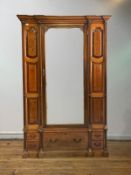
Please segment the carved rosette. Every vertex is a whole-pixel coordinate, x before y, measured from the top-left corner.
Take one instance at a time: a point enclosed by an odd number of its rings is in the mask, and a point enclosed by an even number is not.
[[[37,52],[38,52],[37,48],[37,44],[38,36],[37,37],[38,34],[37,29],[34,27],[30,27],[28,31],[27,29],[27,33],[26,36],[27,34],[26,39],[26,56],[29,58],[36,58],[37,56]]]

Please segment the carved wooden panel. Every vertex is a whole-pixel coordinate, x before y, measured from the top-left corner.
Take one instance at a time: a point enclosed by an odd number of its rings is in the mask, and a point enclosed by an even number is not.
[[[26,76],[27,80],[27,92],[34,93],[32,92],[37,92],[38,90],[38,67],[37,63],[32,63],[34,64],[30,63],[28,63],[26,64],[27,68],[27,78]]]
[[[40,145],[39,141],[33,141],[27,140],[26,143],[27,146],[28,144],[27,149],[29,151],[38,151],[40,147]]]
[[[95,149],[100,150],[98,149],[103,149],[104,148],[104,144],[103,141],[98,140],[96,141],[92,141],[92,148]]]
[[[24,65],[23,63],[24,77],[24,100],[25,120],[25,145],[24,143],[26,150],[30,151],[39,150],[40,144],[40,133],[35,129],[39,126],[40,120],[40,84],[40,77],[39,79],[40,73],[40,60],[38,56],[38,32],[38,28],[37,24],[24,24],[23,27],[23,59]]]
[[[39,124],[40,118],[40,101],[39,97],[40,92],[39,87],[39,68],[38,49],[38,26],[35,24],[24,24],[23,27],[23,59],[24,65],[23,63],[24,75],[24,96],[25,116],[25,120],[26,124],[30,126],[37,125]]]
[[[92,82],[93,80],[92,85],[92,92],[103,92],[104,88],[104,84],[103,77],[104,76],[103,71],[103,64],[101,63],[96,64],[98,63],[92,63]]]
[[[40,137],[40,136],[38,132],[29,132],[31,133],[27,133],[27,140],[33,141],[34,140],[39,141]]]
[[[28,104],[27,109],[28,114],[27,112],[28,119],[28,123],[31,124],[38,124],[39,120],[39,116],[40,118],[39,113],[38,98],[29,98],[27,101],[27,106]]]
[[[92,52],[93,57],[94,57],[98,58],[103,56],[103,32],[101,28],[97,28],[93,31],[92,36],[93,34],[92,38],[93,42],[92,40],[93,43],[92,46],[93,48],[92,50],[93,54]]]
[[[104,51],[104,32],[103,34],[104,29],[104,25],[101,23],[92,23],[91,26],[91,52],[90,73],[91,73],[90,78],[91,76],[90,86],[91,94],[93,94],[91,97],[90,104],[91,114],[91,123],[94,124],[104,124],[105,120],[105,80],[105,75],[104,68],[105,64]]]
[[[93,131],[92,134],[92,140],[103,140],[104,138],[104,132],[102,131]]]
[[[35,27],[31,27],[27,32],[26,43],[26,49],[27,57],[32,58],[38,57],[37,56],[37,31]]]
[[[91,103],[91,119],[92,123],[98,123],[96,124],[100,123],[98,124],[102,123],[101,124],[103,123],[104,125],[104,120],[105,116],[104,111],[105,106],[104,105],[104,99],[102,98],[92,98]]]

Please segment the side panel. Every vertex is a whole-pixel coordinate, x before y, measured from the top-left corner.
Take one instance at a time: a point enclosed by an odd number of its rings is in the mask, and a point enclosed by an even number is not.
[[[90,46],[90,91],[89,95],[90,97],[90,146],[91,152],[95,154],[99,153],[100,154],[104,154],[106,147],[106,130],[105,132],[106,124],[106,65],[106,50],[105,31],[105,25],[104,21],[93,21],[90,25],[89,34],[90,32],[90,38],[89,42]]]
[[[39,45],[38,39],[39,35],[39,28],[37,24],[23,24],[23,67],[24,93],[24,124],[25,148],[25,152],[32,151],[38,152],[38,151],[40,147],[40,134],[38,128],[39,130],[40,120],[40,108],[41,104],[40,99],[40,66],[39,49],[38,51]]]

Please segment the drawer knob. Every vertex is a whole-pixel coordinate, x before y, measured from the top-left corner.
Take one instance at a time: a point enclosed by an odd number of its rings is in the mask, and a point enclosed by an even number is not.
[[[51,143],[55,143],[59,140],[57,139],[50,139],[49,142]]]
[[[72,140],[76,143],[79,143],[83,140],[81,138],[77,139],[75,138]]]
[[[101,147],[101,142],[95,142],[94,145],[96,147]]]

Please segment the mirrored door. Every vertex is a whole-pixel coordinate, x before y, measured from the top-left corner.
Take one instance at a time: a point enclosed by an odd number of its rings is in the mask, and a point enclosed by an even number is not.
[[[45,49],[46,71],[46,94],[47,112],[46,125],[57,125],[84,124],[84,93],[83,95],[84,90],[83,79],[83,32],[78,28],[70,28],[66,29],[60,28],[50,28],[45,34]]]

